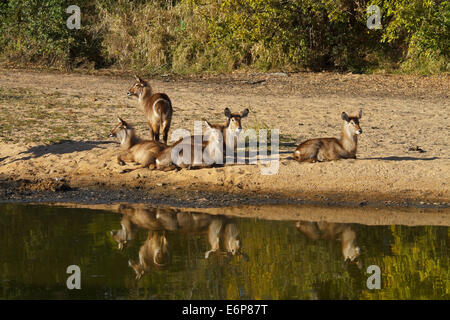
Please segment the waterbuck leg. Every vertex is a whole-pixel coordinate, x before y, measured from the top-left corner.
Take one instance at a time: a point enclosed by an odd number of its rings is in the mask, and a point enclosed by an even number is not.
[[[125,165],[126,162],[133,162],[134,160],[132,156],[129,152],[124,152],[118,155],[117,160],[118,164],[122,166]]]
[[[163,141],[166,145],[167,143],[168,138],[168,134],[170,127],[171,119],[171,115],[166,115],[168,116],[163,117],[161,125],[161,130],[163,134]]]
[[[154,140],[154,133],[152,128],[150,124],[149,125],[149,138],[150,140]]]

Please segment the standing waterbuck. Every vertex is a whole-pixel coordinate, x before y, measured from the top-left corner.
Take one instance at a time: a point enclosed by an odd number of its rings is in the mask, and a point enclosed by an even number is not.
[[[135,162],[140,164],[140,166],[132,169],[123,170],[121,173],[129,172],[134,170],[151,166],[154,168],[155,161],[158,155],[166,146],[166,145],[158,141],[148,140],[142,140],[136,136],[134,128],[129,124],[120,118],[118,118],[119,122],[111,132],[109,137],[117,137],[119,140],[123,151],[118,155],[117,160],[119,165],[123,165],[127,162]]]
[[[160,141],[160,135],[162,135],[162,142],[167,143],[169,129],[170,129],[171,120],[173,111],[171,102],[168,96],[164,93],[154,93],[148,81],[146,81],[135,75],[136,81],[128,91],[127,96],[134,96],[138,97],[140,106],[143,110],[150,130],[150,140]]]
[[[306,162],[329,161],[341,159],[350,159],[348,158],[356,159],[357,143],[357,136],[363,132],[359,124],[359,120],[362,116],[362,109],[357,116],[349,116],[344,112],[342,112],[341,117],[344,122],[342,128],[341,138],[339,140],[335,138],[320,138],[312,139],[302,142],[297,148],[294,153],[294,159],[300,162]]]

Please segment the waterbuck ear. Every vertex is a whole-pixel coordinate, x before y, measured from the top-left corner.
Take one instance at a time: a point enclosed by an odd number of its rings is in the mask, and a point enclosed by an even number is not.
[[[118,118],[118,122],[122,124],[125,122],[119,117]]]
[[[210,128],[213,126],[206,120],[204,120],[206,127]]]
[[[344,120],[348,122],[349,120],[349,119],[348,115],[344,112],[342,112],[341,116],[342,120]]]
[[[231,110],[230,112],[229,108],[225,108],[224,113],[227,118],[230,118],[231,116]]]
[[[119,117],[118,119],[122,126],[124,126],[128,127],[128,126],[127,122],[122,119]]]
[[[135,75],[134,74],[136,81],[137,81],[141,83],[145,82],[139,77],[140,76]]]
[[[358,117],[358,119],[361,119],[362,115],[362,109],[360,109]]]
[[[247,116],[249,112],[249,109],[248,108],[244,110],[241,114],[241,118],[243,118]]]

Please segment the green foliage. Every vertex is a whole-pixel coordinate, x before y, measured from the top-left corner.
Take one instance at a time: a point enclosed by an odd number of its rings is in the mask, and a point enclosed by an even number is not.
[[[193,73],[202,72],[230,72],[237,69],[276,70],[294,71],[306,69],[316,71],[327,69],[358,72],[368,72],[381,69],[424,74],[448,72],[450,68],[449,60],[450,26],[450,0],[403,0],[399,1],[361,0],[156,0],[149,1],[113,0],[78,1],[82,14],[82,30],[68,30],[65,24],[69,15],[64,11],[71,3],[67,0],[48,0],[44,2],[36,0],[5,0],[0,3],[0,56],[7,61],[42,63],[55,67],[89,65],[100,67],[113,63],[120,68],[151,72]],[[369,30],[366,25],[368,16],[367,7],[373,4],[380,6],[382,15],[382,30]]]
[[[73,3],[68,0],[49,0],[45,1],[33,0],[9,0],[2,3],[0,7],[0,13],[2,20],[0,27],[1,34],[0,39],[0,54],[10,62],[16,61],[28,64],[43,64],[49,66],[62,67],[89,61],[100,65],[103,60],[100,53],[100,39],[96,39],[93,35],[90,23],[94,14],[94,7],[88,0],[78,1],[77,5],[81,7],[83,24],[80,30],[69,30],[66,25],[66,21],[70,15],[66,13],[66,8]]]
[[[450,1],[433,0],[413,1],[401,0],[403,1],[392,1],[385,4],[386,18],[389,22],[383,34],[381,41],[385,43],[391,43],[396,41],[400,41],[404,43],[404,51],[405,59],[402,67],[405,71],[412,72],[416,71],[423,74],[445,72],[450,71],[450,52],[449,48],[450,44]]]

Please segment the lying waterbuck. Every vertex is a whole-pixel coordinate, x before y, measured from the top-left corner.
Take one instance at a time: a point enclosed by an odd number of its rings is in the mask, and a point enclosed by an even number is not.
[[[349,224],[334,223],[322,221],[320,222],[298,221],[296,223],[296,228],[312,240],[332,240],[341,242],[341,251],[344,258],[344,262],[354,262],[360,269],[362,266],[359,258],[361,253],[360,249],[356,244],[356,233]]]
[[[162,170],[171,169],[175,167],[183,168],[206,167],[216,164],[223,164],[227,154],[234,153],[237,146],[237,138],[242,130],[241,119],[248,115],[249,111],[247,108],[240,114],[232,114],[229,108],[225,108],[224,113],[227,118],[227,122],[223,125],[214,125],[205,120],[206,128],[205,133],[201,136],[186,136],[164,150],[160,155],[156,161],[157,168]],[[201,155],[196,153],[195,149],[201,151]],[[197,142],[198,148],[194,147]]]
[[[130,241],[136,238],[136,234],[139,228],[148,231],[148,236],[142,245],[139,251],[139,261],[129,260],[129,266],[132,267],[136,274],[136,278],[140,279],[146,272],[150,271],[151,266],[159,267],[166,266],[170,263],[170,249],[164,232],[178,233],[196,235],[206,235],[212,250],[205,252],[205,257],[208,259],[211,253],[217,254],[221,256],[241,256],[248,262],[248,257],[245,253],[241,252],[241,246],[239,236],[239,229],[233,219],[222,215],[209,215],[205,213],[183,212],[168,208],[158,208],[127,205],[119,205],[119,211],[123,216],[121,221],[122,229],[111,231],[112,238],[119,244],[119,249],[121,249]]]
[[[233,219],[222,215],[210,215],[203,213],[180,212],[174,213],[167,210],[165,211],[159,211],[157,214],[157,219],[164,222],[165,226],[177,226],[177,229],[172,227],[172,231],[176,231],[189,234],[201,234],[206,233],[211,249],[205,253],[205,258],[208,259],[211,253],[217,253],[221,255],[229,255],[236,256],[241,255],[246,260],[248,260],[247,255],[241,251],[239,232],[239,230]]]
[[[171,102],[168,96],[164,93],[153,93],[152,88],[149,83],[149,82],[142,79],[135,75],[136,81],[128,91],[127,96],[134,96],[138,97],[140,106],[143,110],[150,130],[150,140],[160,141],[160,135],[162,135],[162,142],[167,143],[168,134],[170,127],[173,110]]]
[[[161,170],[174,167],[183,168],[195,168],[208,167],[217,164],[223,164],[223,138],[221,129],[211,125],[207,120],[205,122],[207,128],[203,135],[194,136],[194,135],[184,137],[169,147],[165,148],[159,155],[156,160],[156,167]]]
[[[133,169],[123,170],[121,173],[129,172],[138,169],[147,167],[154,168],[155,161],[159,153],[167,146],[159,141],[147,140],[142,140],[136,136],[134,128],[129,124],[120,118],[118,118],[119,122],[111,132],[109,137],[117,137],[120,142],[122,151],[117,158],[119,165],[125,165],[126,162],[135,162],[141,165]]]
[[[231,113],[230,108],[225,108],[224,113],[227,118],[226,124],[222,125],[212,125],[213,128],[219,129],[222,133],[224,144],[224,156],[227,150],[232,152],[233,155],[237,147],[237,140],[239,135],[242,131],[241,119],[247,117],[250,109],[246,109],[240,113]]]
[[[360,110],[359,115],[350,117],[344,112],[342,112],[341,117],[344,122],[342,128],[341,138],[339,140],[335,138],[320,138],[312,139],[302,142],[297,148],[294,153],[294,159],[300,162],[304,162],[329,161],[341,159],[347,159],[351,158],[356,159],[357,143],[357,135],[361,134],[362,130],[359,124],[359,120],[362,116],[362,110]]]

